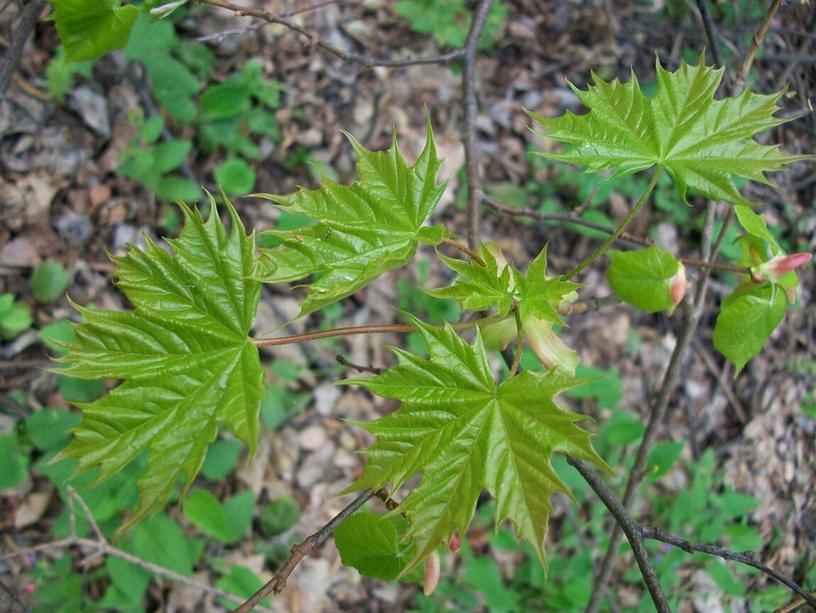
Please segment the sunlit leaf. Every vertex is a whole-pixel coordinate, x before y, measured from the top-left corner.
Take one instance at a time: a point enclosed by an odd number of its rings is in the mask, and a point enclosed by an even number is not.
[[[350,141],[357,155],[358,182],[343,186],[324,177],[321,188],[314,190],[302,189],[288,196],[263,195],[290,213],[306,216],[318,222],[314,225],[297,230],[274,231],[267,233],[283,240],[278,246],[263,250],[254,277],[266,283],[290,282],[314,275],[319,276],[309,286],[309,294],[301,306],[301,316],[341,299],[357,291],[379,275],[403,265],[411,259],[420,243],[435,245],[440,243],[447,233],[442,226],[424,227],[445,187],[436,183],[441,162],[437,157],[431,126],[428,122],[428,137],[425,147],[414,165],[408,167],[395,141],[386,152],[370,152],[349,135]]]
[[[737,96],[715,99],[714,95],[721,81],[723,70],[707,66],[702,55],[699,64],[694,66],[682,62],[678,70],[669,72],[656,62],[657,92],[651,99],[644,95],[634,74],[626,84],[615,80],[608,82],[593,74],[593,84],[583,91],[570,83],[571,88],[590,112],[579,116],[569,112],[557,118],[546,118],[531,112],[532,117],[544,128],[545,136],[574,146],[563,152],[541,154],[549,158],[586,166],[592,172],[614,168],[613,176],[627,175],[656,166],[664,167],[675,180],[683,200],[690,191],[709,198],[749,206],[754,204],[740,194],[733,181],[733,175],[768,184],[764,173],[781,169],[785,164],[812,156],[783,154],[777,146],[760,145],[752,138],[756,134],[789,120],[774,116],[782,92],[766,95],[756,94],[747,89]]]
[[[70,367],[59,372],[90,379],[120,379],[124,381],[97,401],[80,405],[84,421],[76,428],[74,439],[61,455],[78,459],[80,472],[99,465],[99,481],[117,473],[144,450],[149,455],[148,469],[139,482],[140,494],[137,508],[128,526],[161,506],[179,481],[187,489],[202,465],[208,445],[216,439],[219,423],[224,423],[254,452],[257,441],[262,374],[258,352],[248,335],[260,295],[260,284],[248,279],[254,262],[254,236],[246,236],[237,214],[227,201],[232,227],[227,233],[212,199],[212,212],[206,223],[198,212],[182,206],[186,224],[178,240],[168,240],[175,253],[171,254],[150,240],[144,251],[132,247],[125,256],[116,257],[118,284],[135,308],[131,311],[118,312],[81,309],[85,322],[77,326],[77,338],[64,360]]]
[[[606,466],[590,445],[590,434],[574,424],[584,417],[558,407],[553,396],[581,382],[554,371],[543,373],[524,372],[496,386],[479,333],[473,346],[466,343],[451,328],[436,329],[414,319],[431,353],[428,360],[399,349],[393,349],[400,363],[379,376],[349,380],[381,396],[403,401],[399,411],[370,423],[356,423],[378,438],[366,451],[369,458],[362,476],[350,489],[377,488],[389,483],[395,490],[420,471],[423,478],[398,507],[409,521],[417,551],[403,572],[407,572],[439,545],[448,543],[455,532],[464,534],[472,518],[480,492],[485,488],[496,498],[497,522],[509,517],[520,535],[530,541],[543,562],[551,493],[567,491],[549,462],[553,452],[559,451]]]

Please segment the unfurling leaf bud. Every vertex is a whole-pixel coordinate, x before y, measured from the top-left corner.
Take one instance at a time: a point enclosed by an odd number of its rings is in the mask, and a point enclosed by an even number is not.
[[[777,255],[754,269],[752,273],[752,280],[761,282],[767,279],[776,284],[784,274],[799,268],[812,260],[812,254],[803,252],[789,255]]]
[[[425,596],[430,596],[435,590],[440,577],[440,557],[437,551],[435,550],[425,558],[423,585],[423,592]]]
[[[451,537],[449,544],[449,548],[452,553],[458,553],[460,546],[459,540],[457,534],[453,533]]]
[[[155,17],[162,19],[168,16],[181,6],[187,3],[188,0],[175,0],[156,7],[150,10],[150,14]]]
[[[673,305],[675,307],[681,303],[684,297],[688,287],[688,281],[686,275],[685,268],[681,262],[676,273],[669,279],[669,289]]]

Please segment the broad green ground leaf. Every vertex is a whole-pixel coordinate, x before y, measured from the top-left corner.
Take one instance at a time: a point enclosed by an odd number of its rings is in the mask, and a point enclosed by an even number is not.
[[[571,84],[571,88],[590,112],[580,116],[569,112],[557,118],[545,118],[532,112],[531,117],[544,127],[546,136],[574,146],[564,152],[542,154],[551,159],[588,166],[590,172],[614,167],[613,177],[643,171],[655,165],[665,168],[675,181],[683,200],[689,190],[713,200],[725,200],[737,205],[755,205],[740,194],[733,181],[733,175],[768,184],[764,172],[782,169],[783,165],[809,156],[783,154],[777,146],[759,145],[753,138],[754,134],[784,123],[787,119],[773,116],[783,92],[766,95],[754,94],[747,88],[741,95],[714,100],[714,95],[721,81],[723,70],[706,66],[703,55],[697,67],[682,62],[678,70],[669,73],[656,61],[657,91],[650,99],[644,95],[634,74],[625,84],[618,81],[606,82],[593,73],[593,84],[584,91]]]
[[[356,423],[378,439],[367,451],[368,461],[361,477],[349,490],[390,485],[395,490],[420,471],[423,478],[398,507],[408,520],[417,551],[402,573],[409,571],[440,544],[447,544],[455,531],[465,534],[483,487],[497,499],[497,523],[509,517],[520,536],[530,541],[543,562],[551,493],[567,490],[550,464],[551,453],[558,451],[606,466],[590,445],[590,434],[574,424],[584,417],[558,407],[553,396],[581,382],[554,371],[535,373],[526,371],[496,386],[479,332],[473,345],[469,345],[450,328],[436,329],[414,319],[430,351],[428,360],[399,349],[393,349],[400,363],[379,376],[345,381],[363,386],[378,395],[403,401],[399,411],[370,423]]]
[[[725,299],[721,305],[713,333],[713,341],[716,349],[736,365],[735,376],[740,372],[746,363],[760,351],[763,345],[783,319],[787,306],[787,300],[783,289],[769,284],[751,287],[746,291],[737,291]]]
[[[477,252],[484,262],[484,266],[472,260],[465,261],[438,254],[441,260],[452,270],[460,275],[449,287],[426,290],[429,295],[437,298],[456,300],[464,310],[478,311],[496,307],[499,313],[505,314],[509,312],[513,298],[511,270],[505,263],[500,267],[495,256],[491,252],[487,244],[482,244]]]
[[[66,52],[66,60],[71,61],[93,60],[113,50],[122,48],[127,44],[129,35],[134,22],[139,13],[139,9],[133,5],[122,6],[118,0],[51,0],[54,10],[54,18],[57,30]]]
[[[366,576],[384,580],[395,580],[413,556],[413,547],[411,543],[404,543],[402,538],[408,529],[408,524],[403,516],[391,514],[383,516],[370,512],[358,512],[338,527],[335,534],[335,542],[344,565],[353,567]]]
[[[370,152],[349,135],[349,139],[357,155],[358,181],[350,185],[342,185],[324,177],[320,188],[315,190],[302,189],[288,196],[262,195],[290,213],[306,216],[318,222],[314,225],[296,230],[267,232],[283,240],[278,246],[262,250],[254,278],[267,283],[291,282],[313,275],[320,276],[310,284],[308,296],[301,306],[302,316],[354,293],[381,274],[404,265],[413,257],[419,243],[438,245],[447,233],[442,226],[423,227],[443,192],[445,186],[436,184],[441,162],[438,158],[429,121],[426,145],[413,167],[407,165],[394,139],[392,146],[385,152]]]
[[[197,489],[184,500],[183,511],[188,520],[208,535],[227,544],[236,542],[242,538],[247,531],[251,522],[254,505],[254,496],[251,490],[245,490],[227,499],[223,504],[208,490]]]
[[[86,379],[119,379],[123,382],[99,400],[79,405],[84,416],[72,442],[60,455],[78,459],[80,473],[99,465],[99,482],[118,472],[143,451],[149,452],[148,470],[139,481],[140,494],[137,508],[124,529],[160,507],[180,480],[187,489],[203,463],[208,445],[218,436],[218,423],[225,423],[253,454],[257,442],[259,406],[262,394],[262,371],[257,349],[248,337],[260,294],[260,283],[248,279],[254,263],[254,236],[247,236],[233,207],[227,202],[232,228],[227,232],[211,199],[212,212],[206,223],[198,212],[181,205],[186,223],[179,239],[167,241],[174,251],[172,255],[150,240],[144,251],[132,247],[125,256],[113,258],[119,286],[134,306],[134,311],[117,312],[80,309],[86,321],[77,326],[77,337],[64,359],[70,367],[59,372]]]
[[[614,250],[607,253],[612,262],[607,271],[607,279],[612,289],[621,299],[645,312],[650,313],[671,309],[674,305],[670,289],[671,281],[681,266],[680,262],[671,254],[655,246],[628,252]]]

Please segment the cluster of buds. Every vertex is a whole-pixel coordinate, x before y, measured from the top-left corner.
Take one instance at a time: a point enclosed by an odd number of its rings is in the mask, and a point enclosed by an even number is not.
[[[425,561],[423,583],[423,592],[425,596],[430,596],[436,589],[440,576],[440,557],[438,551],[436,549],[426,557]],[[454,554],[459,551],[459,541],[458,536],[454,533],[451,537],[449,544],[449,550]]]

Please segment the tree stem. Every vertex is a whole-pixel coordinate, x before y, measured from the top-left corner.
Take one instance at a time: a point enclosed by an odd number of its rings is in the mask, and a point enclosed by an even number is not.
[[[567,273],[562,276],[562,280],[569,280],[576,276],[584,270],[595,260],[599,257],[620,237],[642,207],[648,200],[656,185],[661,172],[661,167],[657,166],[645,191],[629,212],[624,220],[620,223],[612,234],[589,256],[582,261]]]
[[[370,325],[342,327],[277,338],[270,338],[252,339],[256,346],[278,346],[299,343],[328,338],[361,334],[386,333],[407,333],[417,331],[417,327],[412,324],[384,324],[380,325]],[[509,317],[509,315],[494,314],[483,318],[449,324],[456,330],[466,330],[484,326],[501,321]],[[436,327],[442,328],[444,323]]]

